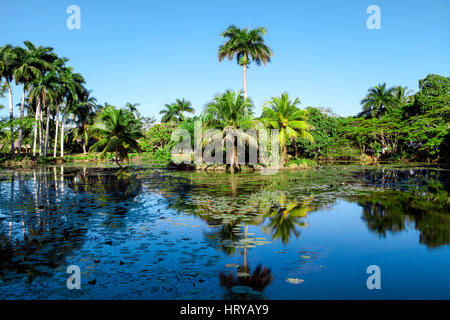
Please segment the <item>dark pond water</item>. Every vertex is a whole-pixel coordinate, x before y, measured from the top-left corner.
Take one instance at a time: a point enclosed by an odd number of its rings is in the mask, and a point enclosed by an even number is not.
[[[16,171],[0,171],[0,299],[417,299],[450,299],[450,169],[420,166],[400,167],[389,166],[373,167],[346,166],[341,165],[300,172],[280,172],[274,175],[246,174],[235,175],[164,171],[155,169],[133,168],[126,172],[109,169],[54,167]],[[66,285],[69,265],[78,265],[81,271],[81,290],[69,290]],[[379,266],[381,289],[369,290],[366,283],[369,276],[366,269],[372,265]]]

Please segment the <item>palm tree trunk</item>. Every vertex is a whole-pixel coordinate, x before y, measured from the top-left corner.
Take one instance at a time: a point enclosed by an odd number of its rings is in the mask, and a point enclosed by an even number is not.
[[[50,116],[50,103],[48,103],[47,106],[47,113],[46,126],[45,139],[45,143],[44,156],[47,156],[48,146],[49,138],[49,134]]]
[[[124,168],[123,167],[118,161],[118,157],[116,155],[115,160],[115,161],[120,168]]]
[[[231,173],[234,173],[235,171],[234,158],[235,160],[234,153],[234,144],[231,150],[230,164],[229,169]],[[227,144],[227,151],[226,149],[227,155],[228,158],[228,151],[229,153],[228,146]]]
[[[43,154],[43,142],[42,138],[43,134],[42,129],[43,117],[43,113],[42,111],[45,107],[45,103],[43,103],[43,108],[40,108],[39,113],[39,149],[39,155],[42,156]]]
[[[53,157],[56,157],[57,155],[57,151],[58,133],[59,125],[60,107],[58,103],[56,107],[57,108],[56,113],[56,123],[54,143],[54,148]]]
[[[295,154],[295,158],[298,159],[298,144],[296,139],[294,140]]]
[[[61,127],[61,142],[60,155],[62,159],[64,156],[64,129],[65,123],[66,113],[68,106],[66,105],[63,112]]]
[[[11,155],[13,156],[15,155],[14,140],[14,133],[13,118],[14,120],[13,113],[13,102],[11,86],[10,87],[9,81],[6,81],[7,89],[8,87],[9,103],[10,124],[11,142]]]
[[[20,109],[20,121],[22,121],[24,116],[24,112],[25,96],[25,92],[26,90],[24,88],[23,92],[21,104]],[[21,152],[22,134],[23,128],[22,130],[22,125],[20,125],[18,135],[18,154],[22,153]]]
[[[87,138],[88,140],[87,134],[86,127],[83,123],[83,154],[87,155],[87,148],[86,150],[87,144]]]
[[[118,160],[119,154],[117,146],[116,148],[116,154],[115,161],[120,168],[123,168],[121,164],[120,164]]]
[[[245,63],[243,66],[243,85],[244,95],[244,99],[247,99],[247,85],[246,74],[247,66]],[[249,116],[248,115],[248,108],[246,105],[245,110],[245,117]]]
[[[238,163],[237,149],[237,145],[235,144],[233,144],[231,159],[230,164],[230,172],[233,173],[240,170]],[[234,140],[233,142],[235,143]],[[228,153],[228,150],[227,151]]]
[[[38,99],[38,102],[36,110],[34,127],[33,128],[34,135],[33,140],[33,156],[37,155],[36,154],[36,142],[37,136],[38,124],[40,108],[40,99]]]

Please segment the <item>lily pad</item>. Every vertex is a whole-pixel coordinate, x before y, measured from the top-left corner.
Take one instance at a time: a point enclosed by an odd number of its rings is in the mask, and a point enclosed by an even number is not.
[[[286,282],[293,284],[301,284],[305,281],[303,279],[295,278],[290,278],[286,279]]]
[[[237,294],[259,294],[260,292],[254,290],[250,287],[246,286],[235,286],[231,288],[231,292]]]
[[[235,274],[238,276],[236,277],[246,277],[250,276],[250,274],[245,272],[239,272]]]

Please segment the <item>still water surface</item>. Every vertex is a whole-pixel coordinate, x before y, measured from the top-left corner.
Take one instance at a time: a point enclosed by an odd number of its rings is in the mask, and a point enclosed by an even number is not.
[[[278,173],[274,175],[177,172],[135,167],[126,172],[109,169],[65,167],[44,167],[37,169],[0,172],[0,299],[418,299],[450,299],[450,170],[445,167],[414,166],[404,167],[387,166],[373,167],[332,165],[315,170]],[[365,282],[369,276],[365,271],[372,264],[381,268],[381,290],[369,290]],[[77,264],[81,270],[81,290],[68,290],[66,268]]]

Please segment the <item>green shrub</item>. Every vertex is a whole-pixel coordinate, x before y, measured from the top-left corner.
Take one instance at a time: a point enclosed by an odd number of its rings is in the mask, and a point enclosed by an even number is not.
[[[139,146],[143,152],[156,152],[160,148],[170,143],[172,133],[176,127],[176,125],[171,123],[163,123],[161,124],[156,124],[149,129],[145,134],[143,138],[139,139]]]

